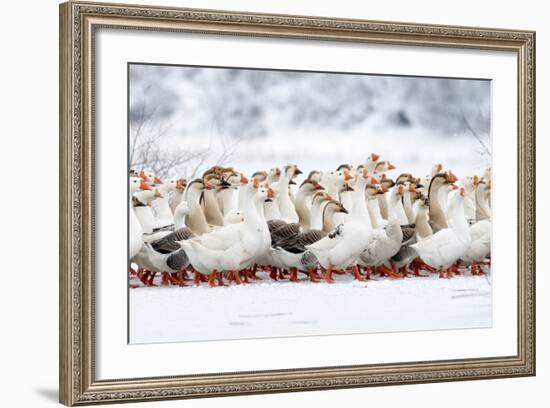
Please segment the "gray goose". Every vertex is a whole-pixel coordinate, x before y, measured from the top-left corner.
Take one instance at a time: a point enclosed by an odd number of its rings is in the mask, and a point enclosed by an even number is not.
[[[178,241],[186,240],[195,236],[189,228],[183,227],[167,235],[160,239],[147,244],[151,250],[149,253],[150,261],[158,267],[165,264],[166,268],[160,272],[162,277],[161,282],[166,285],[170,283],[182,286],[186,286],[185,281],[185,269],[189,267],[189,260],[186,253],[182,248]]]
[[[290,281],[298,282],[297,272],[307,273],[312,282],[319,282],[316,271],[318,264],[316,256],[306,247],[322,239],[331,233],[332,229],[332,218],[337,213],[349,213],[340,202],[331,199],[325,206],[322,213],[323,223],[323,230],[313,229],[293,235],[279,241],[273,248],[274,255],[284,264],[288,266],[291,272]],[[338,232],[332,232],[335,236]]]

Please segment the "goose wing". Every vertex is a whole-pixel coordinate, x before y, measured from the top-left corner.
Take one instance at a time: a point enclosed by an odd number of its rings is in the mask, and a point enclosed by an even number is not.
[[[410,243],[412,243],[415,238],[416,234],[415,233],[415,224],[411,224],[407,225],[403,225],[401,226],[401,230],[403,234],[402,243],[402,245],[406,245]]]
[[[323,238],[328,234],[321,230],[309,230],[307,231],[293,236],[283,240],[279,242],[277,246],[289,252],[297,254],[306,251],[306,246],[313,244]]]
[[[299,234],[301,230],[299,223],[286,223],[272,232],[271,235],[272,246],[278,246],[278,243],[284,240],[294,237]]]
[[[167,235],[166,236],[151,243],[152,248],[156,251],[160,253],[165,254],[171,253],[182,248],[177,242],[178,241],[186,240],[194,236],[194,235],[189,228],[181,228]]]

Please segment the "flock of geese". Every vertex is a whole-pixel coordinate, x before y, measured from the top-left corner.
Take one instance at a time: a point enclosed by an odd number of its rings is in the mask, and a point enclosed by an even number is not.
[[[334,282],[334,274],[352,274],[356,280],[367,281],[375,274],[383,277],[402,278],[410,275],[425,276],[437,272],[442,279],[469,271],[473,275],[485,274],[490,261],[491,237],[491,170],[487,169],[482,176],[458,178],[440,164],[435,164],[427,177],[416,177],[409,173],[402,173],[394,180],[387,175],[397,167],[373,153],[359,167],[345,164],[332,171],[312,170],[295,191],[295,178],[303,172],[294,164],[252,174],[250,179],[232,167],[213,166],[200,177],[189,182],[184,179],[162,180],[151,172],[131,170],[129,180],[130,205],[129,214],[130,287],[155,286],[154,277],[160,273],[160,284],[182,286],[207,284],[211,287],[247,283],[259,279],[258,272],[267,272],[272,280],[288,279],[297,283],[300,272],[313,282]]]

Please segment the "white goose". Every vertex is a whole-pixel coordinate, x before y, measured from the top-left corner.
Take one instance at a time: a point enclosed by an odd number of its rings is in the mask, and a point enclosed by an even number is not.
[[[486,258],[490,255],[491,249],[491,221],[487,217],[476,222],[470,226],[471,243],[467,252],[461,259],[471,266],[471,271],[473,275],[479,275],[485,273],[480,269],[480,265],[487,264]],[[488,207],[488,203],[489,189],[484,181],[476,180],[476,189],[477,207]]]
[[[441,229],[429,238],[420,241],[412,245],[424,262],[439,271],[441,277],[445,277],[445,271],[447,271],[446,277],[450,278],[450,268],[455,262],[466,254],[470,246],[471,242],[470,228],[465,218],[463,201],[464,189],[461,188],[460,193],[451,198],[454,202],[452,219],[453,223],[452,227]]]
[[[361,177],[359,177],[355,185],[355,191],[353,197],[353,214],[350,220],[336,229],[333,233],[317,242],[307,247],[317,258],[321,266],[325,269],[324,278],[329,283],[334,282],[332,275],[334,269],[344,270],[348,267],[355,264],[362,251],[367,248],[372,238],[372,228],[365,201],[365,189],[368,183],[377,183],[376,179],[372,178],[365,168]],[[356,278],[359,274],[356,268]]]
[[[150,190],[151,188],[144,180],[138,177],[131,177],[129,191],[131,199],[129,201],[129,259],[131,260],[140,250],[143,245],[143,230],[134,210],[134,200],[132,199],[134,194],[140,191]]]
[[[215,286],[216,279],[221,283],[221,272],[226,271],[232,273],[238,284],[242,283],[240,276],[240,271],[253,265],[257,256],[268,250],[270,243],[270,237],[267,225],[258,212],[257,205],[273,195],[270,189],[261,188],[258,181],[254,180],[252,184],[246,187],[247,193],[245,204],[244,222],[226,226],[199,237],[180,242],[195,269],[203,273],[209,274],[209,286]]]
[[[289,190],[289,184],[294,176],[302,173],[296,165],[286,165],[282,171],[278,182],[270,185],[277,193],[278,197],[277,201],[280,214],[280,219],[288,223],[299,223],[299,217],[297,213],[293,202],[288,192]]]
[[[186,179],[181,178],[176,180],[175,189],[170,198],[170,208],[172,212],[174,212],[176,208],[181,202],[185,200],[184,194],[187,183]]]

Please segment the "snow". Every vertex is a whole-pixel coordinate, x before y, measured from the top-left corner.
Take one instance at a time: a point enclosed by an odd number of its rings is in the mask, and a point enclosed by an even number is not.
[[[491,286],[489,277],[464,275],[448,279],[439,279],[437,275],[399,279],[374,279],[367,282],[357,282],[350,275],[335,276],[336,284],[312,283],[304,279],[298,283],[287,281],[272,281],[265,273],[258,273],[262,279],[245,286],[231,286],[211,288],[204,284],[199,287],[146,287],[130,290],[130,340],[132,344],[147,343],[322,335],[407,331],[486,328],[492,325],[491,304]]]

